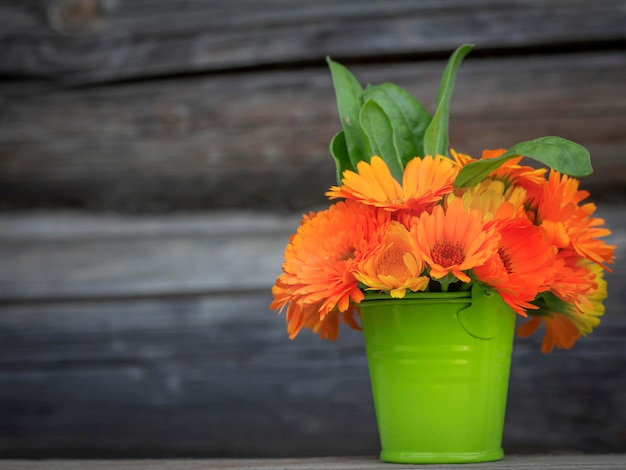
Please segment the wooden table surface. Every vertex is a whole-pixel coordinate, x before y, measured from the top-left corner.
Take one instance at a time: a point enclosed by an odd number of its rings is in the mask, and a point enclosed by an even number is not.
[[[0,469],[5,470],[33,470],[37,469],[54,470],[102,470],[106,469],[125,470],[174,470],[221,469],[256,470],[266,469],[299,470],[303,469],[320,470],[383,470],[395,468],[407,469],[424,467],[420,465],[391,464],[380,462],[377,457],[328,457],[322,458],[258,459],[195,459],[149,460],[0,460]],[[490,469],[539,470],[545,469],[556,470],[587,470],[622,469],[626,468],[626,454],[580,455],[517,455],[507,456],[501,461],[473,464],[466,468],[473,470]],[[458,465],[451,464],[441,465],[428,465],[428,469],[445,469],[458,468]]]

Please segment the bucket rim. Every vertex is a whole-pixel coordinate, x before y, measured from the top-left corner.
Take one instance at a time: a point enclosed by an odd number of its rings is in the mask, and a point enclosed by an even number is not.
[[[392,297],[389,293],[375,292],[366,292],[364,298],[357,306],[371,306],[383,304],[389,305],[391,303],[399,303],[403,304],[414,303],[462,303],[466,304],[471,303],[472,297],[471,291],[457,291],[455,292],[412,292],[408,293],[402,298],[398,298]]]

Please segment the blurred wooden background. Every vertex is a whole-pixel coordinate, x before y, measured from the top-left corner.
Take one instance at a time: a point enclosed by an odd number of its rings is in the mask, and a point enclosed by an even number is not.
[[[318,1],[32,0],[0,4],[0,457],[257,456],[360,455],[378,453],[377,434],[361,334],[345,330],[336,343],[324,342],[304,331],[293,343],[287,339],[283,319],[269,310],[270,287],[280,270],[282,251],[302,212],[324,204],[323,193],[334,181],[334,166],[326,147],[339,126],[326,54],[350,67],[363,84],[392,81],[406,87],[432,111],[444,63],[453,49],[466,41],[477,45],[460,68],[451,113],[451,143],[456,150],[474,154],[543,135],[560,135],[589,147],[595,172],[582,183],[598,203],[619,247],[604,321],[594,334],[581,340],[572,351],[539,354],[540,337],[515,343],[504,445],[507,452],[626,452],[626,265],[623,260],[626,239],[626,0],[527,0]]]

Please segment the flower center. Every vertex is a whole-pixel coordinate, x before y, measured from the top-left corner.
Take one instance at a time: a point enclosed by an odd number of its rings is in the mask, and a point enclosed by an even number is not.
[[[432,249],[431,254],[433,262],[445,268],[461,264],[465,258],[463,250],[459,243],[453,244],[445,240],[436,243]]]
[[[403,257],[403,253],[399,250],[386,250],[379,258],[377,264],[377,269],[380,274],[389,275],[398,280],[406,280],[411,275],[404,262]]]
[[[513,262],[509,254],[505,251],[503,247],[499,247],[498,250],[498,254],[508,274],[511,274],[515,272]]]
[[[356,252],[356,248],[352,247],[348,249],[339,257],[340,262],[341,261],[347,261],[353,259],[354,259]]]

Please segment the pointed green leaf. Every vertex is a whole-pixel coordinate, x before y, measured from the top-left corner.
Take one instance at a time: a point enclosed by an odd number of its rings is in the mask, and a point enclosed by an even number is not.
[[[371,152],[364,137],[359,125],[359,114],[363,104],[363,91],[361,86],[358,81],[350,71],[345,67],[327,57],[327,62],[330,68],[342,127],[344,131],[349,156],[353,166],[356,167],[358,162],[364,160],[368,161],[371,156]]]
[[[448,131],[449,121],[449,106],[454,86],[457,71],[463,59],[473,47],[473,45],[465,44],[456,49],[449,59],[443,74],[438,96],[436,111],[432,119],[425,132],[424,141],[424,155],[448,155],[449,139]]]
[[[369,86],[365,91],[365,99],[373,99],[384,111],[393,125],[393,140],[397,153],[400,157],[403,168],[408,161],[417,156],[423,156],[423,134],[430,121],[431,117],[427,110],[406,90],[392,83],[386,83],[376,86]]]
[[[393,133],[391,123],[388,117],[380,106],[374,101],[370,99],[365,102],[360,114],[360,123],[374,155],[378,155],[384,160],[392,174],[398,181],[402,181],[403,168],[402,163],[393,143]]]
[[[519,143],[510,148],[506,153],[496,158],[476,161],[466,165],[460,172],[455,181],[455,187],[470,187],[476,185],[507,161],[518,156],[523,156],[531,158],[540,162],[555,170],[573,177],[582,177],[592,174],[589,151],[580,144],[555,136],[547,136]]]
[[[350,160],[344,133],[345,132],[341,131],[333,137],[330,143],[330,151],[335,161],[337,172],[337,184],[341,184],[344,171],[349,170],[356,171]]]

